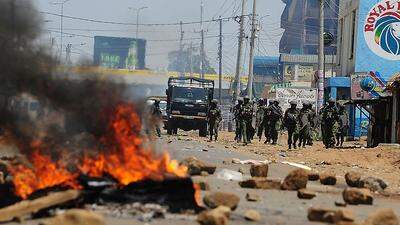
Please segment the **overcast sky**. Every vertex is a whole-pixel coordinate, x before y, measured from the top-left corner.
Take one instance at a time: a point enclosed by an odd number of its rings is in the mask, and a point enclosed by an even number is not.
[[[64,15],[73,16],[107,21],[128,22],[136,23],[136,12],[133,8],[148,7],[140,12],[140,23],[167,23],[183,21],[200,21],[200,0],[71,0],[64,4]],[[123,37],[135,37],[136,26],[113,25],[87,22],[68,19],[64,19],[64,32],[71,33],[63,37],[64,46],[68,43],[73,44],[73,59],[77,60],[84,57],[92,59],[93,49],[93,40],[91,36],[99,35]],[[168,64],[167,55],[169,51],[179,49],[179,26],[156,26],[148,27],[140,26],[138,37],[148,39],[146,60],[147,66],[152,69],[161,69],[166,68]],[[279,41],[283,30],[279,28],[281,14],[285,5],[281,0],[258,0],[258,14],[261,19],[261,30],[256,51],[256,55],[278,55]],[[233,19],[224,23],[223,31],[224,35],[224,73],[233,73],[236,59],[238,24]],[[240,14],[240,8],[241,0],[204,0],[205,9],[204,20],[221,17],[228,17]],[[212,36],[218,35],[218,23],[205,23],[206,35],[206,51],[207,57],[216,68],[217,62],[218,38]],[[56,38],[58,50],[60,42],[59,34],[60,26],[60,17],[44,14],[45,26],[49,32],[45,34],[46,39],[52,37]],[[60,5],[51,4],[58,1],[42,0],[35,0],[39,9],[45,12],[60,13]],[[198,38],[200,25],[184,25],[185,39]],[[192,40],[194,46],[199,45],[200,39],[183,41],[188,46]],[[248,0],[247,13],[250,13],[252,6],[252,0]],[[245,32],[250,33],[250,24],[247,19]],[[175,40],[166,42],[158,41],[162,39]],[[79,34],[90,37],[80,37],[72,34]],[[249,51],[247,46],[246,53]]]

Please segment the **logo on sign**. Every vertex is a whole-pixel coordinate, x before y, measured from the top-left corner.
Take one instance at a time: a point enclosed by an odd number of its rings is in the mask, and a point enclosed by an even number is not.
[[[367,44],[372,51],[379,56],[389,60],[400,60],[400,0],[385,0],[376,4],[369,12],[365,21],[364,30],[364,36]]]

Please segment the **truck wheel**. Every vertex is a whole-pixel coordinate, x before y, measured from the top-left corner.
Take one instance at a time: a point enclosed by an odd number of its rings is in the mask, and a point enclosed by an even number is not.
[[[173,135],[174,131],[174,125],[172,121],[169,121],[167,125],[167,134],[169,135]]]
[[[202,124],[199,130],[199,136],[202,137],[206,137],[207,135],[207,124]]]

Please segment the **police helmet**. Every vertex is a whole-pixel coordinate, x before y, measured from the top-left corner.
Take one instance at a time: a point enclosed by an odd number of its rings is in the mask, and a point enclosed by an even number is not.
[[[291,106],[292,105],[297,105],[297,101],[295,100],[293,100],[289,102]]]

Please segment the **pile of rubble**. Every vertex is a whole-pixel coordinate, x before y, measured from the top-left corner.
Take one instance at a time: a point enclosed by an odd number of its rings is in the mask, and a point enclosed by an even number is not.
[[[367,219],[361,223],[356,223],[356,217],[353,211],[344,207],[348,205],[372,205],[374,200],[374,193],[379,194],[384,192],[388,185],[382,180],[378,178],[369,177],[363,178],[360,173],[353,172],[349,172],[345,175],[345,179],[348,186],[342,190],[342,195],[343,201],[335,201],[334,205],[342,208],[338,210],[334,209],[318,207],[312,207],[308,209],[307,217],[309,221],[325,222],[326,223],[355,225],[359,224],[366,225],[399,225],[399,220],[392,209],[380,209],[369,215]],[[296,191],[299,199],[312,199],[317,197],[317,192],[307,188],[308,181],[318,181],[323,185],[328,185],[332,186],[337,184],[337,175],[329,172],[318,173],[301,169],[292,170],[283,180],[268,177],[269,168],[268,164],[256,164],[251,166],[250,171],[251,178],[240,181],[238,183],[240,187],[250,189],[278,190],[285,191]],[[228,224],[232,213],[238,206],[240,200],[239,196],[232,193],[216,192],[212,192],[205,195],[203,202],[208,209],[198,215],[197,220],[201,225],[224,225]],[[261,221],[261,214],[255,210],[247,210],[241,217],[249,221]],[[245,197],[247,201],[261,201],[261,197],[253,193],[247,193]],[[208,185],[203,182],[202,186],[206,186],[209,188],[201,190],[210,190]],[[208,164],[205,168],[211,167]]]

